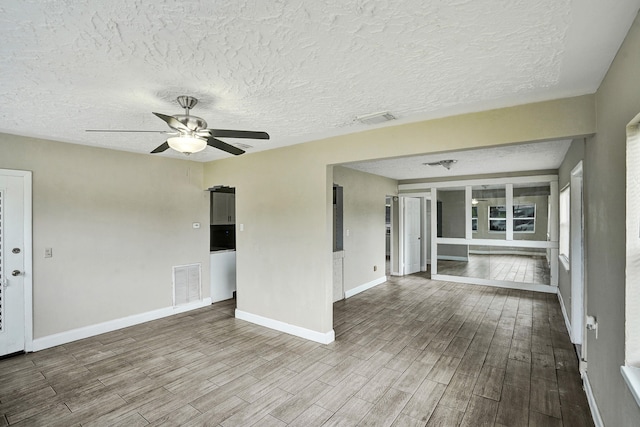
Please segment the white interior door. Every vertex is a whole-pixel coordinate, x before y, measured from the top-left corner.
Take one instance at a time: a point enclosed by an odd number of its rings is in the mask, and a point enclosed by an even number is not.
[[[420,249],[421,245],[420,218],[420,198],[404,197],[404,204],[404,274],[412,274],[420,271]]]
[[[30,202],[27,203],[26,180],[24,173],[0,170],[0,356],[25,350],[26,332],[26,303],[25,272],[31,261],[25,262],[30,252],[30,248],[25,247],[26,234],[25,230],[27,211],[30,207]],[[29,190],[28,195],[30,199],[30,175],[29,178]]]

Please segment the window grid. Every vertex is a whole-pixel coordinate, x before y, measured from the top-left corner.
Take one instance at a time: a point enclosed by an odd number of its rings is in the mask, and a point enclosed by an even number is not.
[[[530,203],[526,204],[513,204],[513,233],[534,233],[535,229],[536,207],[535,203]],[[488,206],[488,223],[490,232],[506,232],[507,215],[506,206],[502,205]]]

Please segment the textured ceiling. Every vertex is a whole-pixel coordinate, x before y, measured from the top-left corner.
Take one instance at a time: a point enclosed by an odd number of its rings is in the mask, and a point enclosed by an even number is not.
[[[480,175],[490,173],[504,173],[558,169],[571,143],[570,139],[526,144],[516,144],[483,149],[434,154],[401,158],[386,159],[345,164],[344,166],[361,171],[400,180],[427,178],[453,177],[464,175]],[[424,164],[450,159],[458,161],[448,169],[442,166],[432,166]]]
[[[0,3],[0,26],[2,65],[0,80],[0,132],[48,138],[68,142],[146,153],[165,141],[162,134],[92,134],[84,129],[120,129],[165,130],[165,124],[150,113],[181,114],[174,97],[185,94],[201,99],[193,114],[203,117],[214,128],[259,130],[271,133],[271,141],[237,141],[254,145],[250,152],[304,142],[326,136],[360,131],[368,127],[354,121],[355,116],[389,110],[402,122],[595,92],[640,7],[640,0],[502,0],[405,0],[400,2],[369,0],[216,1],[66,0],[6,0]],[[210,148],[191,157],[204,162],[229,155]],[[182,156],[168,149],[162,156]]]

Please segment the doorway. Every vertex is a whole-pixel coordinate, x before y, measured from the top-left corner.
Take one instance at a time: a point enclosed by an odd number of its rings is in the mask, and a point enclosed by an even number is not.
[[[404,253],[404,269],[403,273],[406,275],[416,273],[420,271],[421,263],[421,202],[419,198],[411,197],[402,198],[404,205],[403,214],[403,221],[404,237],[403,241]]]
[[[0,169],[0,265],[0,357],[30,349],[32,338],[32,235],[31,172]]]
[[[343,194],[344,188],[337,184],[333,184],[333,293],[332,301],[336,302],[345,298],[344,287],[344,236],[343,232],[344,216],[344,198]]]
[[[393,211],[392,207],[393,201],[393,196],[386,196],[385,201],[385,273],[387,277],[391,276],[392,269],[391,264],[392,264],[393,242],[393,232],[392,227]]]

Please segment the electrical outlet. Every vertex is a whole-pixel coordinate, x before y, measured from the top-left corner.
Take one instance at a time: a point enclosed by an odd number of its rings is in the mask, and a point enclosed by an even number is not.
[[[52,248],[45,248],[45,252],[44,257],[47,258],[51,258],[52,256]]]

